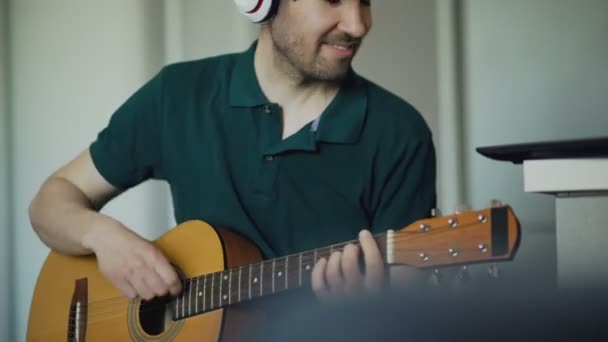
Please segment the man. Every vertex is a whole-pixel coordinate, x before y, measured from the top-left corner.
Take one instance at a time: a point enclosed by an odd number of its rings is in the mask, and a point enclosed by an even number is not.
[[[167,66],[115,112],[109,124],[92,144],[77,157],[48,178],[30,205],[30,217],[34,229],[48,246],[63,253],[78,255],[95,253],[101,271],[126,296],[147,299],[181,291],[179,278],[161,251],[116,220],[98,212],[106,203],[124,191],[150,178],[166,180],[171,185],[177,223],[198,218],[216,226],[230,228],[255,242],[266,257],[274,257],[353,239],[363,227],[375,232],[402,227],[428,214],[435,203],[435,157],[430,131],[417,111],[400,99],[354,73],[350,64],[372,24],[370,2],[362,0],[280,0],[271,4],[270,18],[261,28],[258,40],[245,52]],[[359,232],[361,248],[351,245],[318,262],[311,275],[313,288],[318,297],[326,298],[380,289],[385,277],[383,258],[369,231]],[[361,253],[365,261],[365,273],[358,268]],[[269,0],[254,1],[263,7]]]

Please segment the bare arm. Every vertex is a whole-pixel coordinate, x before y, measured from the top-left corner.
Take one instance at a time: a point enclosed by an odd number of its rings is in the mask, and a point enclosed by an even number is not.
[[[147,299],[169,293],[176,294],[180,291],[181,284],[176,273],[160,250],[153,245],[130,230],[118,221],[106,215],[99,213],[99,209],[121,192],[105,180],[95,167],[88,148],[72,161],[49,177],[42,186],[30,205],[29,213],[32,226],[43,242],[51,248],[65,254],[80,255],[95,253],[97,258],[100,270],[124,295],[131,298],[138,296]]]
[[[93,163],[88,148],[73,160],[50,176],[44,183],[30,205],[29,210],[30,219],[34,229],[44,243],[51,248],[64,253],[79,255],[93,253],[91,246],[87,246],[86,241],[89,234],[99,227],[116,226],[122,226],[119,222],[98,212],[107,202],[119,194],[120,190],[108,183],[98,172]]]

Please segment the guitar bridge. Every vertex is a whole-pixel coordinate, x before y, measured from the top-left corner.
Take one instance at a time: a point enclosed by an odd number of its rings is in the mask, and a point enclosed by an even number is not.
[[[88,283],[86,278],[82,279],[76,280],[74,291],[70,307],[70,312],[68,320],[68,326],[67,333],[68,331],[67,342],[85,342],[87,321],[88,305]]]

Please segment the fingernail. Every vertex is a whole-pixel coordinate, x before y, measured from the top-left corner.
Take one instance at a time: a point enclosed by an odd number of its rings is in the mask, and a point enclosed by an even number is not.
[[[371,234],[369,230],[365,229],[361,231],[359,235],[360,238],[366,236],[370,236]]]

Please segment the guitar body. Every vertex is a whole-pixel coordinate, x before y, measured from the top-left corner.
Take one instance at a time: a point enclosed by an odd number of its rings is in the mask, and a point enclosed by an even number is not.
[[[154,318],[152,328],[148,325],[149,317],[145,315],[152,310],[139,300],[129,301],[99,272],[96,257],[73,257],[51,252],[42,267],[33,295],[28,323],[27,338],[29,342],[46,341],[152,341],[163,342],[235,340],[241,339],[237,333],[248,331],[247,326],[252,324],[260,313],[253,311],[249,305],[240,305],[234,308],[220,309],[200,315],[176,321],[163,316]],[[193,277],[260,261],[261,255],[258,249],[251,243],[235,234],[225,230],[216,229],[201,221],[189,221],[174,228],[154,242],[181,273],[183,277]],[[80,331],[80,336],[68,336],[71,331]],[[89,304],[75,306],[78,301]],[[73,319],[77,315],[82,319]]]

